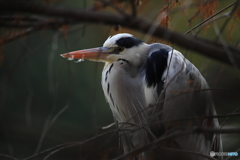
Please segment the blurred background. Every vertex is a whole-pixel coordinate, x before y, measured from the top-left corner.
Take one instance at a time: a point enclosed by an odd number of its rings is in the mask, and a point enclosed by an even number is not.
[[[36,153],[50,148],[60,144],[72,142],[82,142],[90,138],[103,131],[99,132],[99,128],[106,126],[114,122],[111,111],[104,97],[101,85],[101,72],[104,64],[87,61],[76,63],[60,57],[61,54],[71,51],[102,46],[105,40],[111,35],[124,32],[130,33],[140,39],[149,43],[158,42],[166,43],[177,49],[195,65],[206,79],[212,89],[213,97],[216,108],[218,114],[229,114],[240,108],[240,92],[239,70],[233,67],[206,57],[182,47],[156,38],[147,36],[134,30],[129,30],[122,27],[110,26],[102,24],[84,23],[79,22],[78,24],[65,26],[59,29],[42,29],[14,40],[1,44],[0,79],[1,88],[0,93],[0,153],[9,155],[22,159],[32,156]],[[176,2],[169,13],[166,27],[170,29],[184,34],[194,26],[200,23],[206,17],[196,14],[199,10],[198,6],[194,5],[196,1],[181,0]],[[224,17],[216,21],[210,25],[202,29],[199,33],[195,30],[188,34],[196,34],[200,37],[211,40],[217,40],[217,31],[225,26],[220,38],[225,42],[234,46],[239,46],[239,38],[240,32],[239,17]],[[92,141],[83,146],[79,145],[64,150],[56,154],[48,159],[78,159],[80,154],[84,155],[86,150],[90,151],[94,154],[103,148],[113,157],[122,151],[117,149],[119,148],[118,138],[115,134],[112,139],[108,141],[109,136],[104,137],[100,140]],[[170,1],[164,0],[147,0],[142,2],[138,9],[138,15],[150,20],[154,23],[161,25],[161,16],[164,10],[164,6],[170,4]],[[98,1],[76,0],[48,0],[36,2],[52,5],[82,9],[88,8]],[[224,151],[237,151],[240,147],[240,138],[239,134],[222,134]],[[216,6],[212,6],[214,13],[224,8],[234,2],[234,0],[217,0]],[[228,119],[222,128],[230,128],[239,127],[240,117],[236,116]],[[14,32],[21,31],[18,29],[2,26],[0,29],[1,38]],[[102,11],[112,14],[118,14],[114,10],[108,7]],[[220,125],[227,118],[219,118]],[[84,159],[91,159],[93,155],[86,155]],[[130,10],[128,5],[123,5],[120,7],[126,7],[125,11]],[[231,7],[223,12],[231,12]],[[43,159],[42,155],[33,159]],[[184,8],[185,3],[190,5]]]

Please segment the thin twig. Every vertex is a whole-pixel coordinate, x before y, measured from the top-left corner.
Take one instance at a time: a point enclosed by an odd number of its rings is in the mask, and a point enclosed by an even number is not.
[[[227,115],[227,117],[222,123],[220,127],[221,129],[223,127],[226,122],[227,122],[229,118],[233,116],[238,115],[240,116],[240,113],[234,113],[240,109],[240,107],[238,107],[238,108],[234,110],[231,114],[230,113],[228,117]]]
[[[227,25],[230,21],[231,19],[231,15],[233,15],[236,10],[237,9],[239,4],[239,0],[236,0],[234,4],[235,5],[231,11],[229,15],[230,15],[230,19],[229,17],[222,26],[219,33],[221,34],[218,34],[216,40],[215,41],[219,40],[220,37],[225,29]]]
[[[239,74],[240,72],[239,63],[237,63],[235,58],[232,53],[229,49],[228,47],[228,43],[226,42],[222,36],[222,35],[221,31],[219,31],[217,26],[216,25],[215,23],[214,28],[214,29],[217,34],[219,40],[222,45],[226,55],[227,55],[227,57],[233,67],[238,70]]]
[[[45,156],[44,160],[45,160],[54,154],[60,151],[70,147],[73,147],[88,143],[92,141],[98,139],[96,138],[101,138],[103,136],[111,134],[115,134],[115,133],[119,132],[119,129],[114,129],[116,130],[109,131],[95,136],[82,142],[73,142],[72,144],[70,143],[67,145],[62,145],[61,147],[57,148],[50,153],[46,156]]]
[[[76,143],[80,144],[79,143],[81,142],[69,142],[71,143],[66,143],[55,146],[40,152],[33,155],[22,160],[30,160],[45,154],[52,151],[57,150],[59,148],[63,148],[61,147],[72,145]]]
[[[125,13],[124,10],[121,9],[115,5],[114,5],[112,1],[114,0],[104,1],[105,0],[100,0],[104,7],[109,6],[111,7],[119,13],[125,17],[128,17],[128,14]]]
[[[207,18],[198,24],[196,25],[186,32],[184,33],[187,34],[191,32],[203,24],[216,16],[226,10],[233,6],[236,2],[233,2],[233,3],[222,9],[211,16]]]
[[[230,17],[230,14],[228,13],[227,13],[214,17],[214,19],[211,19],[207,21],[204,25],[200,26],[199,27],[199,28],[196,34],[195,35],[195,36],[199,34],[202,29],[204,29],[205,26],[217,21],[218,20],[226,17]]]
[[[132,151],[129,152],[114,159],[115,160],[119,160],[127,158],[132,155],[136,155],[141,152],[146,151],[154,147],[155,147],[155,145],[164,140],[171,138],[177,137],[188,134],[195,133],[221,133],[236,134],[240,134],[240,128],[226,129],[217,129],[207,128],[193,127],[195,128],[190,128],[186,129],[186,128],[184,129],[180,132],[176,132],[168,135],[162,138],[160,138],[152,142],[145,145],[132,150]],[[199,156],[201,156],[201,154],[196,154]],[[211,159],[211,157],[207,157],[210,159]],[[193,154],[196,152],[192,152]],[[188,152],[190,151],[185,151]],[[184,150],[183,152],[185,152]]]
[[[136,7],[135,0],[130,0],[130,3],[132,11],[132,16],[135,17],[137,16],[137,8]]]
[[[13,160],[18,160],[18,159],[12,156],[6,154],[0,153],[0,157],[2,157]]]
[[[38,28],[30,27],[22,31],[18,31],[20,32],[13,34],[15,35],[9,35],[1,38],[0,41],[0,45],[2,45],[9,42],[24,36],[33,32],[37,30],[38,30]]]
[[[194,133],[192,132],[196,129],[187,129],[189,130],[184,130],[186,131],[176,133],[176,132],[165,136],[165,137],[160,138],[143,146],[137,147],[137,148],[130,151],[131,152],[125,153],[125,154],[118,157],[113,160],[120,160],[129,158],[132,155],[136,155],[144,151],[145,151],[149,150],[155,146],[155,144],[156,144],[167,139],[176,137],[184,135],[191,133]]]
[[[108,129],[117,124],[116,123],[115,121],[114,123],[112,123],[106,126],[100,128],[103,130]]]
[[[190,151],[177,149],[169,148],[162,147],[162,149],[166,151],[170,151],[174,153],[184,153],[185,155],[189,155],[187,154],[192,155],[200,157],[203,157],[205,160],[205,158],[211,160],[217,160],[213,158],[208,155],[203,154],[198,152]]]

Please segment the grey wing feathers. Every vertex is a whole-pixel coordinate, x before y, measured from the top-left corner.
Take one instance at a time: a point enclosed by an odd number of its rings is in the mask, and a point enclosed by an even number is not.
[[[169,54],[168,62],[168,66],[163,75],[162,79],[165,79],[164,88],[160,96],[160,101],[162,101],[158,106],[158,110],[155,110],[155,113],[161,112],[162,113],[160,117],[162,121],[166,121],[169,123],[164,123],[164,128],[165,133],[172,132],[176,131],[176,128],[188,128],[197,126],[202,127],[206,127],[219,128],[218,119],[204,119],[199,117],[207,115],[216,115],[216,113],[209,89],[209,87],[206,81],[195,66],[191,63],[179,52],[173,49]],[[181,149],[183,150],[197,152],[208,155],[211,150],[218,152],[222,150],[221,138],[220,135],[214,134],[196,134],[190,134],[175,138],[174,141],[175,144],[173,148]],[[184,117],[197,117],[191,119],[183,120]],[[168,121],[173,119],[179,119],[176,121]],[[194,159],[198,159],[198,157],[191,157]],[[163,127],[160,127],[161,131]],[[203,159],[201,156],[199,159]],[[220,159],[222,157],[217,157]]]

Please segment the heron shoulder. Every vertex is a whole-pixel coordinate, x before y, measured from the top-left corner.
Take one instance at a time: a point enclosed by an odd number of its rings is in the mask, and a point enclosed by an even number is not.
[[[153,43],[149,45],[149,47],[148,51],[150,54],[154,52],[154,51],[158,51],[162,49],[163,50],[165,50],[169,52],[173,50],[173,48],[167,45],[160,43]]]

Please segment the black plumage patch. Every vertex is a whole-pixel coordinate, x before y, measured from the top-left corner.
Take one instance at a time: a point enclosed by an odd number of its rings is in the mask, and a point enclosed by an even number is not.
[[[105,78],[105,82],[107,82],[109,71],[106,71]]]
[[[110,86],[108,82],[107,87],[107,92],[109,95],[109,92]]]
[[[128,63],[130,62],[125,59],[119,58],[118,61],[122,61]]]
[[[132,37],[125,37],[118,39],[116,42],[117,45],[121,47],[130,48],[134,46],[137,46],[142,43],[142,41],[136,38]]]
[[[114,101],[110,92],[110,98],[113,105],[114,107]]]
[[[160,88],[158,88],[158,91],[160,91],[162,87],[163,83],[164,83],[161,79],[164,72],[167,66],[168,55],[168,51],[167,51],[163,49],[156,51],[151,54],[148,58],[146,62],[145,68],[146,80],[147,86],[149,87],[158,85]]]
[[[110,73],[111,70],[114,64],[113,62],[109,68],[108,72]]]

